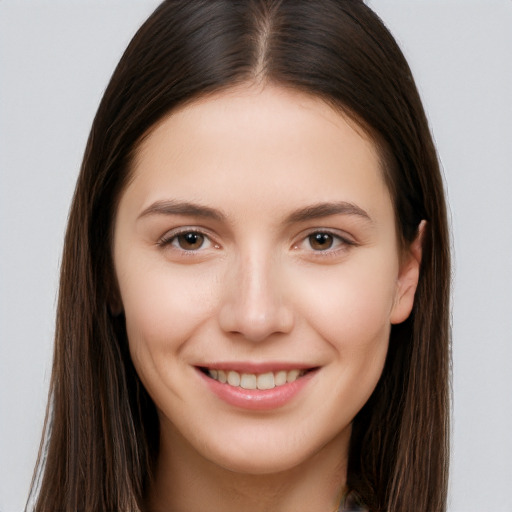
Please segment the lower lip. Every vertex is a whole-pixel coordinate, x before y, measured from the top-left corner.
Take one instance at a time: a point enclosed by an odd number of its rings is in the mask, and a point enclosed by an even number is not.
[[[235,407],[252,410],[269,410],[276,409],[285,405],[298,395],[311,380],[316,371],[310,371],[293,382],[278,386],[268,390],[249,390],[239,387],[235,387],[225,383],[222,383],[208,376],[198,369],[198,372],[213,393],[223,401]]]

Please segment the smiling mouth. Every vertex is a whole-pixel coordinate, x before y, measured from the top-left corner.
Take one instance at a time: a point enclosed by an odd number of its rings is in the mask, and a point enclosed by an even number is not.
[[[283,370],[272,372],[267,372],[258,374],[252,373],[242,373],[232,370],[224,370],[202,367],[201,370],[207,376],[219,382],[236,388],[240,388],[248,390],[270,390],[293,382],[316,369],[299,369]]]

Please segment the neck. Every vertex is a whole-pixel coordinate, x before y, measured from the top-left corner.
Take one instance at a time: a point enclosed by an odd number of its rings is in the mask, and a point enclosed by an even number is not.
[[[195,512],[202,510],[229,512],[266,512],[270,509],[274,512],[294,512],[306,510],[310,512],[331,512],[337,510],[342,491],[345,487],[350,429],[342,433],[306,460],[293,467],[283,471],[266,474],[250,474],[228,470],[204,458],[187,443],[174,429],[162,429],[160,450],[154,479],[148,491],[147,504],[147,512]]]

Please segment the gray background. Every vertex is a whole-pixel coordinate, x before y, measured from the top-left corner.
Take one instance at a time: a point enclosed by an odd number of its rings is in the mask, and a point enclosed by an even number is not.
[[[512,511],[512,371],[512,206],[512,4],[511,0],[375,0],[368,2],[379,13],[400,42],[413,69],[430,119],[443,166],[451,209],[455,261],[453,323],[453,409],[454,413],[450,500],[450,512]],[[17,512],[23,508],[40,437],[48,387],[59,262],[66,217],[86,138],[97,104],[116,63],[134,31],[157,4],[157,0],[0,0],[0,512]]]

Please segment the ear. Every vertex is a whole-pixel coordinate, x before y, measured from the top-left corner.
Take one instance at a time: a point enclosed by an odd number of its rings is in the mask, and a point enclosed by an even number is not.
[[[406,320],[409,316],[412,310],[414,302],[414,298],[419,278],[419,274],[422,256],[422,250],[426,221],[422,220],[419,225],[417,235],[415,239],[408,248],[400,266],[394,303],[390,318],[391,324],[399,324]]]

